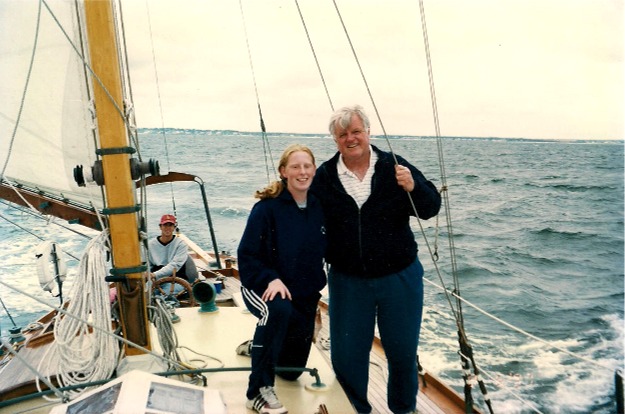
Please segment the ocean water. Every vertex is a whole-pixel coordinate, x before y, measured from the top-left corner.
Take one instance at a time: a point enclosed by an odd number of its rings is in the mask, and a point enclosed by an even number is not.
[[[462,306],[466,332],[496,413],[614,413],[614,372],[624,366],[624,233],[623,142],[443,138],[442,143],[461,296],[470,303]],[[270,151],[265,151],[260,135],[223,131],[147,130],[140,133],[141,157],[157,159],[163,172],[170,170],[195,174],[204,181],[219,249],[234,254],[257,190],[274,178],[273,168],[283,148],[296,141],[312,148],[320,163],[335,152],[334,142],[327,136],[277,134],[269,137]],[[424,322],[420,345],[420,357],[424,367],[463,391],[455,323],[444,294],[437,284],[453,288],[449,262],[448,234],[445,218],[441,215],[438,240],[435,219],[422,222],[424,236],[416,219],[412,222],[427,277]],[[31,251],[41,238],[58,241],[65,251],[79,257],[87,239],[0,203],[0,235],[2,239],[0,278],[18,283],[21,288],[53,304],[58,300],[40,292]],[[158,186],[148,191],[148,234],[155,235],[160,214],[176,212],[182,230],[206,248],[213,249],[197,183]],[[414,164],[439,187],[441,174],[435,138],[390,137],[393,150]],[[45,305],[0,286],[0,296],[11,317],[0,308],[0,322],[3,336],[14,321],[22,325],[46,309]],[[427,245],[438,247],[439,260],[435,264],[429,256]],[[387,140],[374,137],[373,144],[388,150]],[[33,234],[23,232],[7,220],[26,226]],[[478,404],[482,399],[477,386],[472,393]],[[70,258],[68,265],[75,268],[76,261]],[[71,289],[71,273],[66,289]]]

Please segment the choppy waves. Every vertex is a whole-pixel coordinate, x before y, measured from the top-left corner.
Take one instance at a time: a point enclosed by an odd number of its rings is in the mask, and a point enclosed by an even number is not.
[[[538,142],[523,140],[446,139],[443,145],[461,295],[481,310],[463,304],[465,327],[497,413],[528,413],[533,411],[513,396],[519,395],[544,413],[613,413],[613,370],[623,366],[624,241],[623,236],[623,143]],[[220,132],[167,131],[169,148],[175,148],[175,155],[165,160],[161,134],[147,130],[141,137],[142,157],[159,159],[162,169],[197,174],[204,182],[219,249],[235,253],[250,210],[255,201],[252,194],[276,176],[266,161],[276,163],[282,149],[294,141],[309,145],[320,162],[335,153],[335,145],[328,137],[287,135],[272,137],[273,158],[268,157],[258,134]],[[426,282],[426,301],[420,350],[424,367],[462,389],[456,324],[445,295],[434,285]],[[161,213],[176,211],[182,231],[209,248],[211,241],[197,183],[148,190],[148,232],[154,236]],[[0,232],[6,242],[0,254],[2,280],[13,280],[35,295],[40,291],[28,251],[39,241],[0,220]],[[394,137],[393,149],[424,172],[437,186],[441,186],[435,139]],[[45,223],[29,222],[29,227],[43,238],[59,240],[66,251],[79,255],[84,241],[76,241],[72,234]],[[0,288],[1,298],[16,318],[27,320],[45,307]],[[446,287],[453,290],[444,216],[441,220],[437,264]],[[427,278],[437,285],[441,284],[417,224],[413,225]],[[503,320],[549,344],[527,336],[497,322],[483,312]],[[435,237],[435,219],[423,223],[430,245]],[[385,141],[375,138],[372,143],[386,150]],[[2,332],[6,332],[9,322],[2,313]],[[580,360],[556,348],[583,356]],[[0,204],[3,214],[23,215],[11,213]]]

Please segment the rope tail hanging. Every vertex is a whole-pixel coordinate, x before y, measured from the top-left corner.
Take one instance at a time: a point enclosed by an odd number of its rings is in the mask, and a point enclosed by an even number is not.
[[[267,181],[268,182],[272,181],[271,177],[270,168],[273,169],[273,175],[276,180],[277,176],[270,146],[266,131],[265,123],[263,117],[257,85],[251,52],[251,51],[242,2],[243,1],[239,0],[239,4],[248,53],[248,58],[252,75],[259,116],[262,135],[263,147],[265,162]]]
[[[434,84],[425,17],[425,13],[422,0],[419,0],[420,9],[428,68],[429,79],[437,141],[439,162],[443,186],[441,192],[445,208],[449,234],[453,278],[455,293],[460,296],[456,264],[448,196],[444,163]],[[490,400],[487,395],[486,387],[479,376],[479,371],[475,362],[472,349],[465,332],[460,299],[456,299],[456,307],[454,307],[449,293],[445,288],[445,294],[449,305],[454,315],[458,331],[461,353],[461,359],[465,373],[463,377],[465,382],[465,408],[469,413],[473,411],[473,399],[471,393],[473,378],[469,373],[469,360],[473,367],[474,376],[478,382],[486,403],[491,413],[493,412]],[[356,62],[369,97],[389,149],[394,158],[396,166],[398,162],[392,147],[370,88],[337,4],[336,0],[332,0]],[[408,193],[407,193],[416,218],[428,249],[441,284],[445,286],[437,261],[427,238],[422,224],[417,212],[414,202]]]

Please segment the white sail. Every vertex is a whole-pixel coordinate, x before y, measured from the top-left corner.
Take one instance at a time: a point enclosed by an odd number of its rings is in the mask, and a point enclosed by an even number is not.
[[[79,16],[83,16],[81,10],[76,11],[76,2],[67,0],[43,3],[33,0],[4,2],[0,8],[0,43],[1,51],[0,68],[4,81],[0,87],[0,173],[4,170],[3,178],[12,182],[34,187],[58,196],[83,203],[91,201],[97,206],[101,205],[101,193],[98,187],[79,188],[74,180],[72,171],[77,164],[89,168],[95,160],[94,129],[85,66],[81,57],[84,39],[80,32]]]

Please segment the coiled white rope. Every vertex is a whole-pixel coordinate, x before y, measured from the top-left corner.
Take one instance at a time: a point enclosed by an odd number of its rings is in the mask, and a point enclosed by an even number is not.
[[[210,355],[200,353],[188,347],[179,345],[178,338],[174,329],[171,316],[176,306],[166,302],[162,297],[156,296],[153,301],[154,306],[150,306],[150,320],[155,326],[160,346],[162,350],[162,357],[168,361],[168,370],[202,368],[207,366],[207,361],[202,359],[197,359],[183,360],[178,350],[183,348],[218,363],[220,368],[226,366],[220,359]],[[199,382],[200,378],[193,374],[191,382]]]
[[[103,231],[100,235],[90,241],[80,262],[79,271],[71,290],[67,312],[80,319],[72,318],[57,314],[54,326],[55,344],[49,351],[55,354],[43,358],[37,371],[56,373],[60,386],[78,385],[110,378],[117,364],[120,349],[111,333],[111,310],[108,285],[105,280],[107,269],[106,258],[108,231]],[[80,394],[82,390],[69,391],[70,398]],[[89,321],[96,329],[91,329],[84,321]],[[49,369],[42,369],[47,362]]]
[[[170,361],[168,369],[172,370],[181,365],[185,367],[177,351],[178,345],[178,339],[173,327],[171,316],[171,312],[161,297],[154,298],[155,306],[150,308],[152,311],[150,319],[155,326],[159,342],[163,353],[163,357]]]

